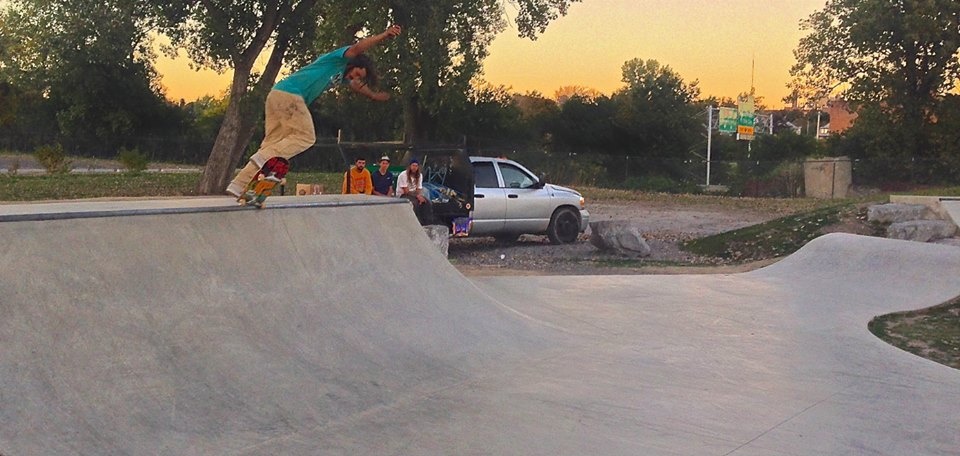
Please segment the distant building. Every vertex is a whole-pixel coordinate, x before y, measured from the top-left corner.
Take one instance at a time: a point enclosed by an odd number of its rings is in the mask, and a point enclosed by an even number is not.
[[[826,127],[826,136],[840,133],[850,128],[859,115],[851,109],[849,102],[839,99],[832,99],[827,102],[826,111],[829,115],[830,120]]]
[[[794,133],[798,135],[802,135],[802,126],[797,125],[790,121],[787,121],[782,125],[786,128],[790,130]]]

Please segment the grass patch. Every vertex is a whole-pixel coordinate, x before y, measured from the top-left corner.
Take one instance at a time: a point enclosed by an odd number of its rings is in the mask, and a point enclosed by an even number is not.
[[[868,325],[869,330],[875,335],[886,342],[903,350],[953,368],[960,369],[960,297],[944,304],[925,309],[884,315],[874,318]]]
[[[787,255],[794,252],[814,238],[822,234],[825,227],[838,224],[846,220],[857,220],[861,222],[865,221],[865,209],[857,204],[849,202],[782,217],[760,224],[685,242],[681,245],[682,249],[699,255],[719,258],[731,262],[743,262],[760,260]]]
[[[900,195],[908,195],[931,196],[960,197],[960,186],[955,187],[937,187],[924,189],[920,189],[903,192],[896,192],[892,194]]]
[[[114,173],[108,174],[75,174],[28,176],[14,176],[0,177],[0,201],[64,200],[86,198],[119,197],[179,196],[189,196],[196,195],[196,187],[200,177],[199,173],[142,173],[137,175]]]

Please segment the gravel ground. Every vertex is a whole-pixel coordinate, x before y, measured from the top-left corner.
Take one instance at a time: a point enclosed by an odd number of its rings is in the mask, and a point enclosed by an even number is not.
[[[645,238],[652,251],[650,256],[639,261],[599,251],[589,241],[590,229],[575,243],[563,245],[552,245],[545,236],[523,235],[516,243],[500,243],[491,238],[468,238],[450,239],[449,258],[460,271],[468,275],[618,274],[687,273],[726,273],[752,269],[772,262],[732,266],[719,266],[713,259],[700,257],[680,250],[678,244],[683,241],[757,224],[786,215],[789,209],[781,207],[769,207],[708,204],[672,204],[669,199],[660,201],[623,201],[595,203],[588,206],[592,221],[607,220],[632,220],[644,228]]]

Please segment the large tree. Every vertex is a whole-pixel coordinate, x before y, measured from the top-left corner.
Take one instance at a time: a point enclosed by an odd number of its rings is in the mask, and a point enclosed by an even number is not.
[[[430,0],[377,0],[351,4],[330,0],[234,0],[219,2],[208,0],[178,0],[165,3],[166,23],[174,42],[185,46],[196,64],[233,71],[230,101],[221,130],[204,171],[199,190],[205,193],[220,193],[240,160],[253,132],[253,126],[261,114],[262,101],[284,64],[298,66],[316,56],[316,52],[347,44],[367,31],[381,29],[392,22],[405,27],[404,33],[387,52],[380,50],[380,68],[396,68],[385,76],[388,83],[395,83],[402,97],[406,136],[409,141],[429,138],[436,130],[436,119],[445,95],[451,93],[466,94],[472,77],[478,74],[489,42],[503,27],[503,0]],[[542,32],[548,23],[566,11],[569,4],[577,0],[514,0],[509,3],[517,8],[517,28],[522,36],[533,37]],[[269,48],[265,69],[258,75],[253,74],[254,65]],[[316,44],[312,53],[295,45]]]
[[[66,146],[76,152],[91,154],[115,154],[118,147],[132,147],[159,126],[176,122],[175,112],[163,99],[151,61],[149,2],[137,0],[106,0],[93,9],[87,0],[14,0],[0,18],[0,34],[5,42],[0,57],[0,77],[13,88],[22,102],[17,117],[36,120],[35,112],[50,110],[56,114],[55,122]]]
[[[960,2],[953,0],[829,0],[823,9],[812,14],[801,26],[810,32],[800,42],[795,52],[797,62],[790,72],[795,76],[793,97],[810,99],[816,104],[835,90],[842,90],[844,97],[861,105],[872,104],[913,136],[907,145],[914,153],[922,150],[923,130],[934,119],[938,104],[944,95],[955,86],[960,73]]]
[[[616,154],[623,153],[619,139],[618,131],[614,126],[614,119],[616,111],[616,105],[610,98],[603,96],[591,99],[574,96],[568,100],[560,107],[560,111],[552,128],[551,141],[551,147],[553,151],[563,153]]]
[[[570,4],[580,0],[449,0],[387,0],[369,2],[351,14],[331,19],[325,26],[332,32],[342,29],[353,30],[382,28],[386,18],[402,26],[405,32],[388,51],[380,55],[380,68],[390,68],[387,80],[395,84],[403,107],[403,134],[407,142],[450,141],[439,122],[446,104],[463,103],[476,85],[474,79],[481,74],[483,60],[488,56],[488,48],[494,37],[506,28],[506,8],[516,8],[514,19],[518,34],[522,37],[533,39],[553,20],[566,13]],[[339,35],[327,34],[321,36],[320,46],[330,46]]]
[[[631,59],[622,66],[622,81],[627,85],[613,96],[618,108],[614,123],[626,136],[630,145],[630,154],[650,158],[683,158],[690,148],[698,130],[697,106],[693,105],[699,95],[698,82],[686,83],[673,69],[654,60]]]
[[[230,69],[232,73],[228,104],[221,127],[198,186],[201,193],[221,193],[243,156],[243,153],[251,139],[262,112],[262,104],[287,58],[292,44],[307,38],[323,17],[318,0],[174,0],[160,3],[163,29],[177,46],[172,49],[185,48],[194,63],[200,66],[224,71]],[[255,73],[255,65],[267,51],[265,67],[259,74]]]

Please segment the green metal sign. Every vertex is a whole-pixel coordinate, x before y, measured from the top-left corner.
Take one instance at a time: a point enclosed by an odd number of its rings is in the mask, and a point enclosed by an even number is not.
[[[720,107],[718,115],[718,128],[719,132],[724,133],[733,134],[737,132],[738,120],[738,114],[736,108],[726,107]]]

